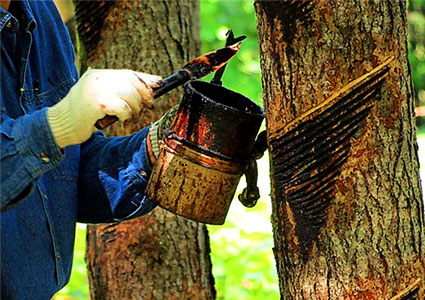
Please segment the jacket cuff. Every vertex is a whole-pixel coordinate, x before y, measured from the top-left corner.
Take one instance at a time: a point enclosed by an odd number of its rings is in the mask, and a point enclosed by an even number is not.
[[[56,143],[47,120],[47,108],[44,108],[29,115],[25,115],[17,119],[13,128],[12,133],[15,139],[16,150],[19,152],[24,161],[25,166],[29,173],[34,179],[39,177],[48,171],[56,167],[61,161],[63,157],[63,154]]]
[[[136,218],[145,215],[153,210],[157,205],[147,198],[147,196],[143,196],[142,200],[138,203],[137,203],[133,201],[128,206],[127,210],[132,212],[121,218],[114,218],[114,221],[119,222]]]
[[[159,133],[159,125],[160,119],[152,124],[149,130],[149,136],[151,143],[151,148],[155,158],[158,158],[159,154],[159,146],[158,142],[160,138],[158,137]]]
[[[146,134],[147,129],[138,134],[142,134],[143,141],[140,147],[133,155],[132,159],[126,168],[119,171],[118,177],[118,181],[116,184],[112,184],[111,180],[113,180],[111,177],[107,176],[107,172],[101,173],[100,178],[105,187],[105,191],[109,199],[111,206],[111,210],[114,221],[121,221],[135,218],[146,214],[156,207],[156,205],[146,197],[145,192],[146,185],[152,171],[147,155]]]

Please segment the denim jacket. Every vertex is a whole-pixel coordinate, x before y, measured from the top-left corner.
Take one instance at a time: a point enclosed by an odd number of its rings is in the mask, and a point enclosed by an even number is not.
[[[1,299],[48,299],[68,282],[71,269],[76,222],[98,223],[119,221],[144,215],[156,207],[144,194],[146,182],[151,172],[146,149],[146,138],[148,127],[129,137],[106,138],[98,131],[85,143],[60,150],[57,146],[46,118],[47,107],[52,106],[65,96],[78,77],[74,62],[74,52],[66,29],[52,1],[12,1],[9,13],[0,7],[1,59],[1,92],[0,96],[1,130],[1,187]]]

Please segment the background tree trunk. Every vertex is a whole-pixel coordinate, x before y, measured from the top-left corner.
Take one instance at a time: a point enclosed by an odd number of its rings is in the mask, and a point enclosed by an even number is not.
[[[313,243],[306,256],[297,248],[298,237],[294,232],[294,225],[287,211],[285,196],[276,184],[276,174],[272,172],[272,193],[275,252],[282,299],[390,299],[418,280],[421,288],[400,299],[425,299],[425,248],[424,209],[420,184],[412,88],[406,38],[406,1],[358,1],[259,1],[255,3],[259,33],[265,108],[269,135],[322,101],[354,79],[366,73],[390,56],[395,57],[378,99],[358,133],[350,140],[351,150],[334,184],[335,195],[326,211],[326,224],[321,228],[317,239]]]
[[[211,299],[215,298],[214,281],[212,276],[208,233],[205,225],[196,223],[169,213],[158,207],[151,213],[146,216],[120,223],[88,227],[86,259],[88,267],[91,295],[91,299]],[[131,69],[166,76],[179,69],[187,62],[199,54],[200,42],[199,8],[197,1],[106,1],[95,4],[97,8],[88,9],[83,5],[92,5],[82,2],[76,2],[76,19],[81,43],[83,47],[80,51],[81,69],[85,70],[88,66],[95,68]],[[180,89],[156,100],[155,110],[143,110],[138,118],[129,121],[123,126],[116,124],[106,130],[109,135],[127,135],[139,130],[158,118],[167,110],[180,101],[182,93]]]

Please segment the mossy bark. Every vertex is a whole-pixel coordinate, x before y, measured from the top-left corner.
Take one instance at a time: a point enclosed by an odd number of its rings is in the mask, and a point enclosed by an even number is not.
[[[420,183],[412,87],[407,47],[406,1],[374,1],[348,0],[341,1],[259,1],[255,3],[259,33],[265,108],[268,134],[275,132],[353,80],[366,73],[390,56],[395,57],[377,100],[361,128],[350,141],[351,145],[350,153],[334,183],[335,194],[326,212],[326,225],[321,228],[319,235],[306,256],[296,247],[297,239],[287,208],[275,179],[277,174],[272,173],[272,194],[274,239],[275,243],[274,251],[277,264],[282,299],[391,299],[415,281],[417,288],[409,296],[400,299],[425,299],[425,243],[424,208]]]
[[[215,299],[214,281],[211,271],[209,240],[206,226],[174,215],[158,207],[150,214],[133,220],[120,223],[88,227],[86,259],[89,275],[91,299]],[[181,68],[185,63],[200,53],[199,26],[199,6],[197,1],[117,1],[112,3],[105,2],[108,6],[98,17],[95,10],[88,13],[92,17],[90,26],[95,26],[92,35],[97,35],[98,39],[91,37],[84,43],[99,40],[93,45],[81,45],[91,48],[90,53],[81,48],[83,71],[89,66],[93,68],[130,69],[166,76]],[[138,117],[123,124],[115,124],[106,130],[107,135],[127,135],[137,131],[159,118],[164,112],[180,101],[182,94],[180,88],[156,100],[154,110],[144,109]],[[78,26],[84,23],[84,19],[77,19]]]

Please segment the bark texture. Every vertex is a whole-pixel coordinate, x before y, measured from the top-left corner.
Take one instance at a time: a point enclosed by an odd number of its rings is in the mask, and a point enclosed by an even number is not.
[[[351,147],[347,158],[333,184],[334,194],[325,212],[326,223],[320,229],[317,239],[313,242],[306,255],[298,247],[299,242],[292,216],[288,214],[288,203],[275,179],[280,175],[272,172],[272,186],[273,222],[275,246],[274,251],[277,264],[282,299],[389,299],[401,294],[408,286],[410,293],[396,299],[425,299],[425,247],[424,209],[420,184],[412,88],[407,48],[406,2],[402,1],[348,1],[259,1],[255,3],[259,33],[265,108],[268,134],[271,135],[355,79],[368,72],[390,56],[395,57],[388,75],[366,119],[356,134],[350,140]],[[279,147],[271,147],[272,151],[279,152]]]
[[[211,299],[215,298],[214,281],[211,271],[210,252],[208,234],[205,226],[171,214],[158,207],[149,215],[121,223],[88,227],[86,261],[88,265],[91,299]],[[86,36],[79,36],[83,46],[81,61],[83,70],[89,66],[93,68],[126,68],[166,76],[181,68],[190,59],[199,55],[200,44],[199,37],[199,9],[197,1],[118,1],[112,2],[104,1],[99,8],[85,9],[79,15],[77,2],[77,26],[88,24],[89,28],[80,27],[78,32],[84,31]],[[180,101],[182,95],[180,88],[156,100],[154,110],[144,109],[138,117],[126,122],[125,126],[115,124],[106,130],[108,135],[127,135],[139,130],[158,118],[167,110]]]

